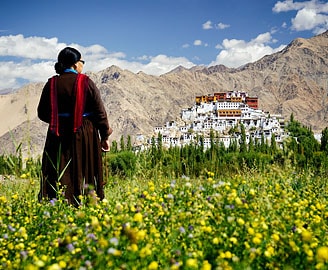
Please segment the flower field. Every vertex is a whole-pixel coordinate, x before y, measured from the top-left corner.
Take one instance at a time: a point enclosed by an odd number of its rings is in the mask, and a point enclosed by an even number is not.
[[[68,269],[293,269],[328,269],[328,232],[327,185],[325,179],[313,175],[285,171],[272,167],[265,173],[251,172],[224,177],[208,172],[197,179],[190,179],[186,176],[179,179],[112,179],[106,187],[106,200],[99,202],[91,190],[79,208],[68,206],[60,199],[41,204],[37,200],[38,183],[26,175],[21,179],[2,179],[0,183],[0,269],[45,269],[49,270]]]

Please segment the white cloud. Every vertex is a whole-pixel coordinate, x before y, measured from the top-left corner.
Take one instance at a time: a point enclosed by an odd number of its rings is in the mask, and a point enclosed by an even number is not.
[[[209,66],[222,64],[228,67],[238,67],[250,62],[253,62],[265,56],[273,53],[279,51],[285,47],[285,45],[282,45],[277,48],[271,48],[268,44],[273,42],[272,35],[268,32],[259,35],[255,38],[248,42],[241,40],[234,39],[228,40],[229,39],[224,39],[221,45],[215,46],[218,48],[223,48],[217,56],[215,61],[211,62]]]
[[[204,30],[208,30],[213,28],[212,23],[211,21],[209,21],[205,22],[202,26],[202,27]]]
[[[193,44],[196,46],[201,46],[202,45],[202,41],[200,40],[195,40]]]
[[[22,35],[11,35],[7,36],[0,36],[0,56],[5,56],[9,55],[10,56],[27,58],[34,59],[52,59],[56,57],[58,51],[65,46],[63,43],[58,43],[57,38],[52,38],[48,39],[43,37],[28,37],[26,38]]]
[[[86,62],[84,71],[89,71],[96,72],[104,69],[112,65],[116,65],[121,68],[136,72],[143,71],[148,74],[155,75],[160,75],[169,71],[181,65],[187,68],[194,66],[194,64],[184,57],[170,57],[165,55],[151,56],[144,55],[134,61],[128,61],[124,52],[116,52],[110,53],[102,46],[97,44],[86,47],[76,44],[71,44],[59,43],[57,38],[31,37],[25,37],[22,35],[11,36],[0,36],[0,89],[13,88],[21,87],[22,83],[31,82],[45,82],[50,77],[55,74],[54,65],[57,59],[58,52],[66,46],[73,46],[81,52]]]
[[[301,2],[293,2],[293,0],[286,0],[284,1],[278,1],[275,5],[272,10],[277,13],[291,11],[297,11],[296,16],[290,20],[292,24],[291,29],[297,31],[311,30],[313,33],[318,34],[328,29],[328,3],[322,2],[318,0],[313,0]]]
[[[202,27],[205,30],[213,29],[213,25],[211,21],[209,20],[203,24]],[[221,21],[220,23],[216,24],[215,27],[217,29],[223,30],[224,29],[230,27],[230,25],[222,23]]]
[[[220,24],[219,22],[216,26],[217,29],[221,29],[222,30],[227,28],[231,26],[227,24],[226,24],[220,22]]]
[[[317,10],[304,8],[297,12],[297,15],[292,20],[292,29],[298,31],[309,30],[313,30],[313,32],[318,32],[318,29],[328,29],[328,15],[319,14],[318,15],[316,11]]]
[[[145,61],[149,61],[150,59],[151,58],[147,55],[142,55],[144,56],[137,57],[136,60]]]
[[[35,82],[40,81],[44,81],[50,76],[54,73],[53,62],[46,61],[38,63],[34,63],[28,60],[20,62],[6,61],[0,62],[0,81],[1,89],[12,88],[16,88],[21,86],[20,81],[33,81]]]
[[[306,6],[307,3],[311,3],[313,1],[301,2],[293,2],[293,0],[286,0],[284,1],[278,1],[275,5],[272,10],[277,13],[290,11],[293,10],[298,10]]]
[[[135,73],[138,69],[138,68],[148,74],[157,75],[159,75],[167,72],[170,71],[180,65],[181,65],[187,68],[190,68],[195,65],[187,59],[183,57],[169,57],[165,55],[157,55],[159,56],[152,57],[151,61],[147,64],[141,67],[136,66],[135,71]]]
[[[218,44],[214,47],[217,49],[223,49],[223,46],[220,44]]]

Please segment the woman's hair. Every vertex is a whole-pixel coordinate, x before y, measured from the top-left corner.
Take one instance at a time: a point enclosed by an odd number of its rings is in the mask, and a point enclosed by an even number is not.
[[[63,74],[65,69],[69,68],[81,59],[81,53],[77,50],[75,48],[69,47],[67,47],[60,51],[60,52],[58,55],[58,61],[55,65],[55,69],[57,74]]]

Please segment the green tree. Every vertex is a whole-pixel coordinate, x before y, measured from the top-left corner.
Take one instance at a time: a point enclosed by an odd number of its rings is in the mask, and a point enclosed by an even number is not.
[[[326,126],[322,132],[321,141],[320,150],[326,153],[328,153],[328,129]]]
[[[272,155],[276,154],[277,150],[277,145],[275,137],[275,135],[273,132],[271,135],[270,150]]]
[[[120,139],[120,150],[123,151],[125,150],[125,144],[123,134]]]
[[[157,152],[156,141],[154,135],[151,140],[151,144],[150,155],[152,167],[154,167],[157,163],[156,157],[157,155],[156,156]]]
[[[296,157],[297,165],[301,168],[306,168],[313,163],[314,153],[320,149],[320,144],[315,138],[313,133],[311,129],[303,125],[298,121],[297,122],[294,118],[292,114],[289,124],[287,125],[287,129],[290,134],[290,136],[294,138],[288,145],[289,148],[293,150]],[[295,146],[295,142],[297,143]]]
[[[241,136],[239,142],[239,148],[241,153],[245,153],[247,150],[246,135],[246,133],[245,128],[243,124],[240,125],[241,131]]]
[[[157,150],[156,157],[157,161],[162,161],[163,155],[163,137],[161,133],[159,131],[157,139]]]
[[[126,150],[128,151],[132,151],[132,148],[131,137],[129,134],[127,138]]]
[[[120,152],[112,155],[108,158],[110,171],[113,175],[117,175],[121,177],[125,177],[129,176],[130,177],[134,175],[136,168],[136,159],[137,159],[136,155],[132,152],[124,151]]]
[[[252,134],[250,134],[249,139],[248,148],[248,152],[253,152],[255,147],[255,144],[253,139]]]
[[[114,141],[116,140],[112,141],[110,151],[112,153],[117,153],[118,151],[118,146],[116,141]]]

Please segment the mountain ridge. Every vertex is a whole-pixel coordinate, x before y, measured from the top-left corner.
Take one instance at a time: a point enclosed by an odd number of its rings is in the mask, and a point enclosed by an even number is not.
[[[134,73],[128,70],[124,70],[116,66],[111,66],[101,71],[93,73],[87,73],[96,84],[101,92],[109,118],[110,123],[114,131],[111,139],[118,141],[122,135],[134,137],[140,134],[152,137],[154,126],[165,125],[165,122],[179,119],[181,110],[192,106],[197,95],[205,95],[233,90],[244,91],[259,98],[259,107],[268,112],[282,114],[286,119],[293,113],[295,118],[318,133],[327,126],[328,110],[328,31],[308,39],[298,38],[294,40],[282,50],[271,55],[267,55],[256,61],[237,68],[229,68],[222,65],[208,67],[202,66],[195,66],[191,68],[178,67],[167,73],[159,76],[149,75],[142,72]],[[12,153],[15,149],[14,145],[10,140],[10,130],[15,133],[15,141],[25,141],[22,149],[34,155],[41,154],[46,132],[46,125],[36,118],[36,108],[44,83],[26,85],[14,93],[6,95],[0,95],[0,111],[1,123],[7,122],[7,126],[2,124],[0,130],[0,153]],[[30,149],[25,145],[32,141],[38,144]],[[27,133],[31,138],[25,139]]]

